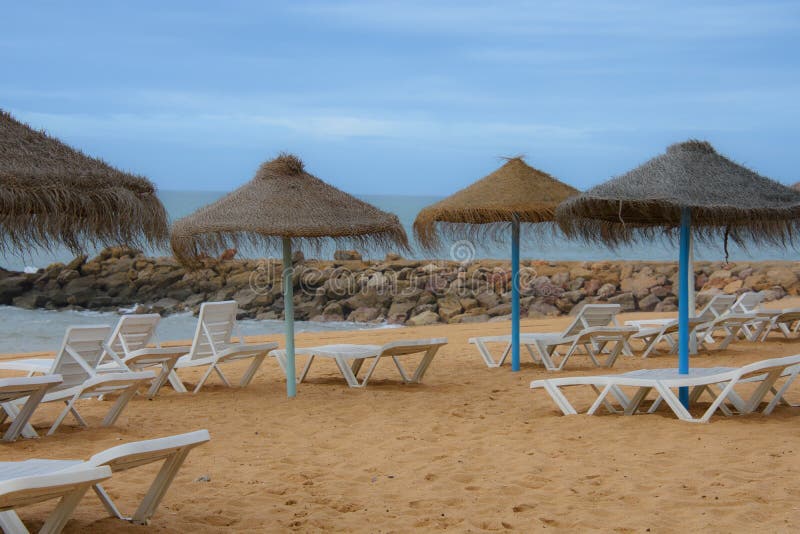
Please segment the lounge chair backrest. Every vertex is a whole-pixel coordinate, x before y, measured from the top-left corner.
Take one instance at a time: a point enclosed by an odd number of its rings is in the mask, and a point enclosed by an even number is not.
[[[620,304],[588,304],[583,307],[570,325],[562,334],[565,337],[572,336],[578,334],[586,328],[595,327],[604,327],[614,323],[616,315],[622,310]]]
[[[783,322],[788,323],[800,320],[800,308],[790,308],[782,311],[776,318],[776,322]]]
[[[388,343],[382,346],[380,356],[398,356],[402,355],[420,353],[435,347],[441,346],[447,344],[447,338],[434,338],[432,339],[425,339],[409,341],[396,341]]]
[[[191,359],[200,359],[211,356],[227,347],[231,344],[231,337],[236,326],[237,301],[206,302],[201,305],[198,318],[198,322],[191,349],[190,355]]]
[[[104,325],[99,326],[74,326],[67,328],[62,345],[56,356],[49,374],[57,374],[62,376],[63,382],[52,389],[56,390],[65,389],[84,383],[88,379],[94,376],[94,370],[100,362],[104,354],[105,342],[111,332],[111,327]]]
[[[762,374],[775,370],[782,370],[800,364],[800,355],[792,355],[794,356],[789,356],[764,360],[752,363],[744,366],[740,368],[740,379]]]
[[[695,316],[705,322],[712,321],[728,312],[736,301],[736,295],[731,295],[719,294],[714,296],[704,308]]]
[[[764,299],[763,293],[759,292],[745,292],[738,298],[731,308],[731,312],[747,313],[756,311],[758,307]]]
[[[160,314],[133,314],[131,315],[125,315],[120,318],[111,336],[109,343],[112,350],[121,358],[130,353],[147,347],[147,345],[154,341],[156,336],[156,329],[160,320]]]
[[[171,454],[181,449],[191,448],[209,441],[210,437],[208,430],[199,430],[193,432],[160,438],[124,444],[103,451],[91,457],[87,463],[94,466],[108,465],[114,473],[147,464],[159,459],[165,458]]]

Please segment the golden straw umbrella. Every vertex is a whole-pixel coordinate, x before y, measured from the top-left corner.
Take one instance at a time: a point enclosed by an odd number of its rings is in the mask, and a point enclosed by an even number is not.
[[[152,183],[145,178],[120,171],[99,159],[90,157],[52,137],[16,120],[9,114],[0,109],[0,251],[20,251],[32,246],[39,246],[49,249],[60,242],[76,253],[83,250],[86,243],[102,245],[122,244],[139,248],[146,243],[158,246],[164,244],[168,235],[167,215]]]
[[[252,180],[224,197],[175,222],[172,229],[171,243],[174,254],[183,264],[192,265],[203,254],[215,255],[226,249],[242,243],[274,250],[282,249],[283,259],[284,317],[286,328],[287,377],[287,394],[292,397],[296,395],[293,311],[292,271],[292,249],[302,244],[318,245],[330,239],[338,245],[350,245],[360,248],[391,248],[408,249],[407,237],[397,217],[358,199],[326,183],[305,171],[302,161],[294,155],[282,154],[275,159],[262,164]]]
[[[414,232],[417,239],[424,248],[431,250],[438,248],[443,236],[451,240],[470,239],[481,241],[486,239],[499,240],[510,224],[512,236],[512,370],[519,371],[519,249],[520,223],[550,223],[554,220],[556,207],[566,199],[578,193],[576,189],[539,170],[532,168],[519,157],[511,158],[497,170],[469,186],[438,202],[423,209],[414,221]]]
[[[692,234],[706,240],[722,236],[727,249],[728,238],[741,245],[747,242],[766,243],[784,246],[791,243],[800,230],[800,192],[758,174],[718,154],[708,142],[692,140],[669,146],[664,154],[659,155],[627,173],[603,183],[563,203],[557,210],[557,222],[568,236],[581,238],[590,243],[603,242],[611,246],[664,236],[679,236],[679,373],[689,374],[689,273],[690,239]],[[688,408],[688,389],[680,388],[681,401]]]

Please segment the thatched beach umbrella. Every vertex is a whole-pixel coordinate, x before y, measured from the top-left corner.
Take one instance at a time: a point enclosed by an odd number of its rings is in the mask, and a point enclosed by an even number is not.
[[[86,243],[105,245],[122,244],[138,247],[146,243],[158,245],[165,243],[168,233],[167,217],[163,206],[156,196],[154,185],[144,178],[117,170],[99,159],[90,157],[57,140],[18,121],[0,109],[0,251],[23,250],[31,246],[50,248],[60,242],[75,252],[82,251]]]
[[[438,202],[423,209],[418,215],[414,223],[414,231],[419,244],[428,249],[436,249],[440,244],[440,235],[453,239],[498,239],[511,225],[512,243],[512,370],[518,371],[520,366],[519,323],[519,253],[520,223],[551,223],[554,219],[556,207],[564,200],[578,193],[576,189],[559,181],[550,175],[529,166],[519,157],[511,158],[497,170],[469,186]]]
[[[667,151],[625,174],[601,184],[562,204],[557,211],[558,222],[567,235],[579,237],[591,242],[602,241],[612,246],[657,236],[679,234],[680,251],[679,272],[679,367],[681,373],[689,373],[689,251],[691,234],[702,239],[720,237],[742,244],[748,242],[777,244],[783,246],[790,243],[800,227],[800,193],[737,164],[717,153],[707,141],[689,141],[669,146]],[[681,390],[681,399],[688,406],[688,391]]]
[[[296,395],[292,274],[292,248],[303,243],[317,245],[331,239],[338,245],[350,245],[363,248],[391,248],[408,249],[407,237],[398,218],[335,188],[305,171],[302,161],[294,155],[283,154],[273,160],[262,164],[252,180],[224,197],[175,222],[172,229],[171,243],[174,254],[182,263],[191,264],[203,253],[215,255],[228,248],[244,243],[270,250],[283,249],[283,281],[287,363],[287,393],[291,397]]]

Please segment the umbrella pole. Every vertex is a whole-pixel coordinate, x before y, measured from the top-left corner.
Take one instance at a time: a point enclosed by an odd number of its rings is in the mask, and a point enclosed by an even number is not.
[[[293,293],[292,272],[292,250],[290,238],[283,237],[283,269],[282,276],[284,303],[284,312],[286,355],[286,363],[287,395],[290,399],[296,396],[296,370],[295,361],[294,328]]]
[[[520,222],[518,217],[515,215],[512,220],[512,300],[511,298],[512,309],[512,371],[520,371],[520,322],[519,267]]]
[[[681,208],[680,244],[679,267],[679,374],[689,374],[689,347],[690,343],[689,318],[689,279],[690,251],[691,241],[690,237],[691,231],[691,213],[689,208]],[[685,407],[689,408],[689,392],[688,387],[680,387],[679,392],[680,401]]]
[[[694,317],[696,313],[696,298],[694,266],[694,241],[690,232],[689,243],[688,276],[688,284],[689,288],[688,297],[689,313],[691,317]],[[691,355],[697,354],[697,338],[691,338],[689,342],[689,349]]]

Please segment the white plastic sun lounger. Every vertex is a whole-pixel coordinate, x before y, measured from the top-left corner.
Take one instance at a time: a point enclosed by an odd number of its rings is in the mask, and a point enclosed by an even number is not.
[[[645,327],[640,327],[638,331],[631,336],[631,340],[637,340],[643,342],[643,349],[642,358],[646,358],[656,351],[660,342],[666,341],[669,347],[669,353],[674,355],[678,350],[678,344],[679,324],[676,318],[657,326]],[[689,323],[690,331],[694,333],[696,328],[702,324],[706,324],[701,319],[695,318],[690,318]]]
[[[711,416],[718,410],[729,416],[735,411],[744,414],[755,412],[770,391],[774,396],[762,413],[769,414],[779,402],[785,403],[784,394],[800,372],[800,355],[764,360],[738,368],[720,367],[691,369],[688,375],[679,374],[677,369],[660,369],[640,370],[617,375],[570,377],[533,381],[529,387],[533,389],[545,389],[565,416],[578,413],[565,396],[563,390],[568,387],[586,385],[594,389],[598,396],[586,413],[593,416],[602,405],[613,413],[635,414],[639,412],[643,401],[652,390],[658,395],[647,413],[653,413],[663,399],[679,419],[691,422],[708,422]],[[711,404],[700,417],[696,418],[681,404],[675,392],[680,387],[691,387],[690,400],[695,403],[703,393],[707,393],[713,398]],[[754,391],[745,399],[736,391],[736,387],[744,384],[756,385]],[[635,388],[635,392],[631,397],[623,391],[623,387]],[[778,390],[775,384],[782,378],[786,380]]]
[[[246,344],[236,322],[237,306],[236,301],[224,301],[222,302],[205,303],[201,305],[196,331],[189,351],[179,358],[175,366],[175,370],[191,367],[206,366],[207,370],[192,392],[197,393],[205,383],[212,372],[216,372],[226,386],[232,387],[219,366],[225,363],[241,360],[253,360],[239,382],[240,387],[247,387],[270,350],[277,349],[278,344],[274,342],[254,344]],[[183,392],[188,391],[174,371],[170,376],[170,381],[176,391]],[[234,329],[240,342],[231,342]]]
[[[800,330],[800,308],[790,308],[783,310],[764,310],[757,313],[763,318],[763,330],[759,333],[761,341],[766,341],[770,333],[777,331],[781,333],[785,338],[789,339]]]
[[[296,355],[307,355],[308,359],[297,379],[298,384],[304,381],[315,358],[328,358],[333,359],[349,387],[365,387],[372,375],[379,361],[385,357],[391,357],[401,376],[404,383],[421,383],[424,375],[438,350],[447,343],[446,338],[395,341],[384,345],[368,345],[342,344],[303,348],[296,348]],[[410,376],[400,362],[399,357],[408,355],[424,353],[423,357],[414,372]],[[286,350],[274,350],[269,354],[275,357],[285,373],[286,359]],[[367,358],[373,360],[362,379],[358,380],[358,374]]]
[[[29,473],[27,467],[21,466],[27,462],[1,462],[0,467],[0,528],[7,534],[27,534],[28,531],[14,510],[22,507],[54,499],[60,499],[59,504],[51,513],[39,532],[47,534],[56,534],[62,531],[76,507],[90,487],[111,477],[111,470],[108,466],[98,467],[86,466],[67,472],[59,472]]]
[[[28,475],[60,475],[84,471],[88,469],[110,469],[110,473],[116,474],[129,469],[157,462],[164,462],[132,517],[124,517],[98,480],[90,484],[110,515],[137,524],[147,524],[166,493],[189,453],[194,448],[211,440],[207,429],[183,434],[120,445],[96,454],[86,461],[76,460],[57,460],[35,459],[18,462],[0,462],[0,478],[6,473],[14,473]]]
[[[108,347],[105,341],[111,331],[109,326],[68,327],[60,349],[47,374],[61,376],[63,381],[45,394],[41,402],[64,402],[66,406],[49,430],[48,435],[53,434],[68,413],[72,413],[81,426],[88,426],[76,409],[76,402],[81,399],[101,396],[117,392],[120,396],[110,409],[103,422],[103,426],[109,426],[113,424],[142,384],[155,378],[153,372],[118,372],[99,375],[96,371],[97,365]],[[16,404],[23,404],[27,399],[20,399]],[[0,368],[6,368],[5,363]]]
[[[728,313],[713,320],[697,326],[695,330],[698,346],[698,350],[709,349],[710,342],[716,341],[714,336],[719,330],[726,336],[719,342],[716,348],[720,350],[726,349],[730,343],[737,339],[740,333],[743,333],[746,326],[754,321],[757,317],[755,313]]]
[[[632,327],[619,327],[616,323],[616,315],[622,310],[619,304],[590,304],[584,306],[569,326],[562,333],[539,333],[521,334],[520,344],[525,346],[532,360],[545,366],[547,370],[561,370],[572,355],[580,348],[584,349],[596,366],[612,366],[619,354],[627,351],[627,339],[639,329]],[[511,335],[477,337],[469,339],[469,343],[476,345],[481,356],[488,367],[499,367],[506,361],[511,349]],[[506,346],[499,360],[494,360],[486,343],[502,343]],[[554,360],[560,356],[557,350],[561,346],[569,347],[558,365]],[[608,355],[602,364],[599,359],[604,350],[608,350]]]
[[[148,394],[148,398],[153,398],[168,379],[179,358],[187,353],[188,347],[184,346],[161,348],[156,335],[156,329],[160,320],[160,314],[134,314],[122,316],[119,320],[108,342],[109,349],[114,352],[105,354],[104,360],[111,360],[98,366],[98,372],[140,371],[152,367],[160,367],[161,371],[151,384]],[[148,346],[152,344],[156,347]]]
[[[7,418],[11,420],[11,424],[4,434],[2,439],[7,442],[14,441],[23,431],[32,437],[37,434],[30,428],[26,428],[29,420],[40,403],[48,390],[62,382],[62,377],[58,375],[48,375],[39,377],[24,377],[0,379],[0,422],[1,424]],[[16,406],[15,402],[21,399],[27,399],[21,409]]]
[[[689,319],[696,319],[702,322],[709,322],[730,312],[737,299],[735,295],[719,294],[713,296],[703,309],[693,317]],[[672,318],[660,318],[626,321],[625,325],[635,326],[641,328],[649,328],[671,323],[678,320],[673,316]]]

